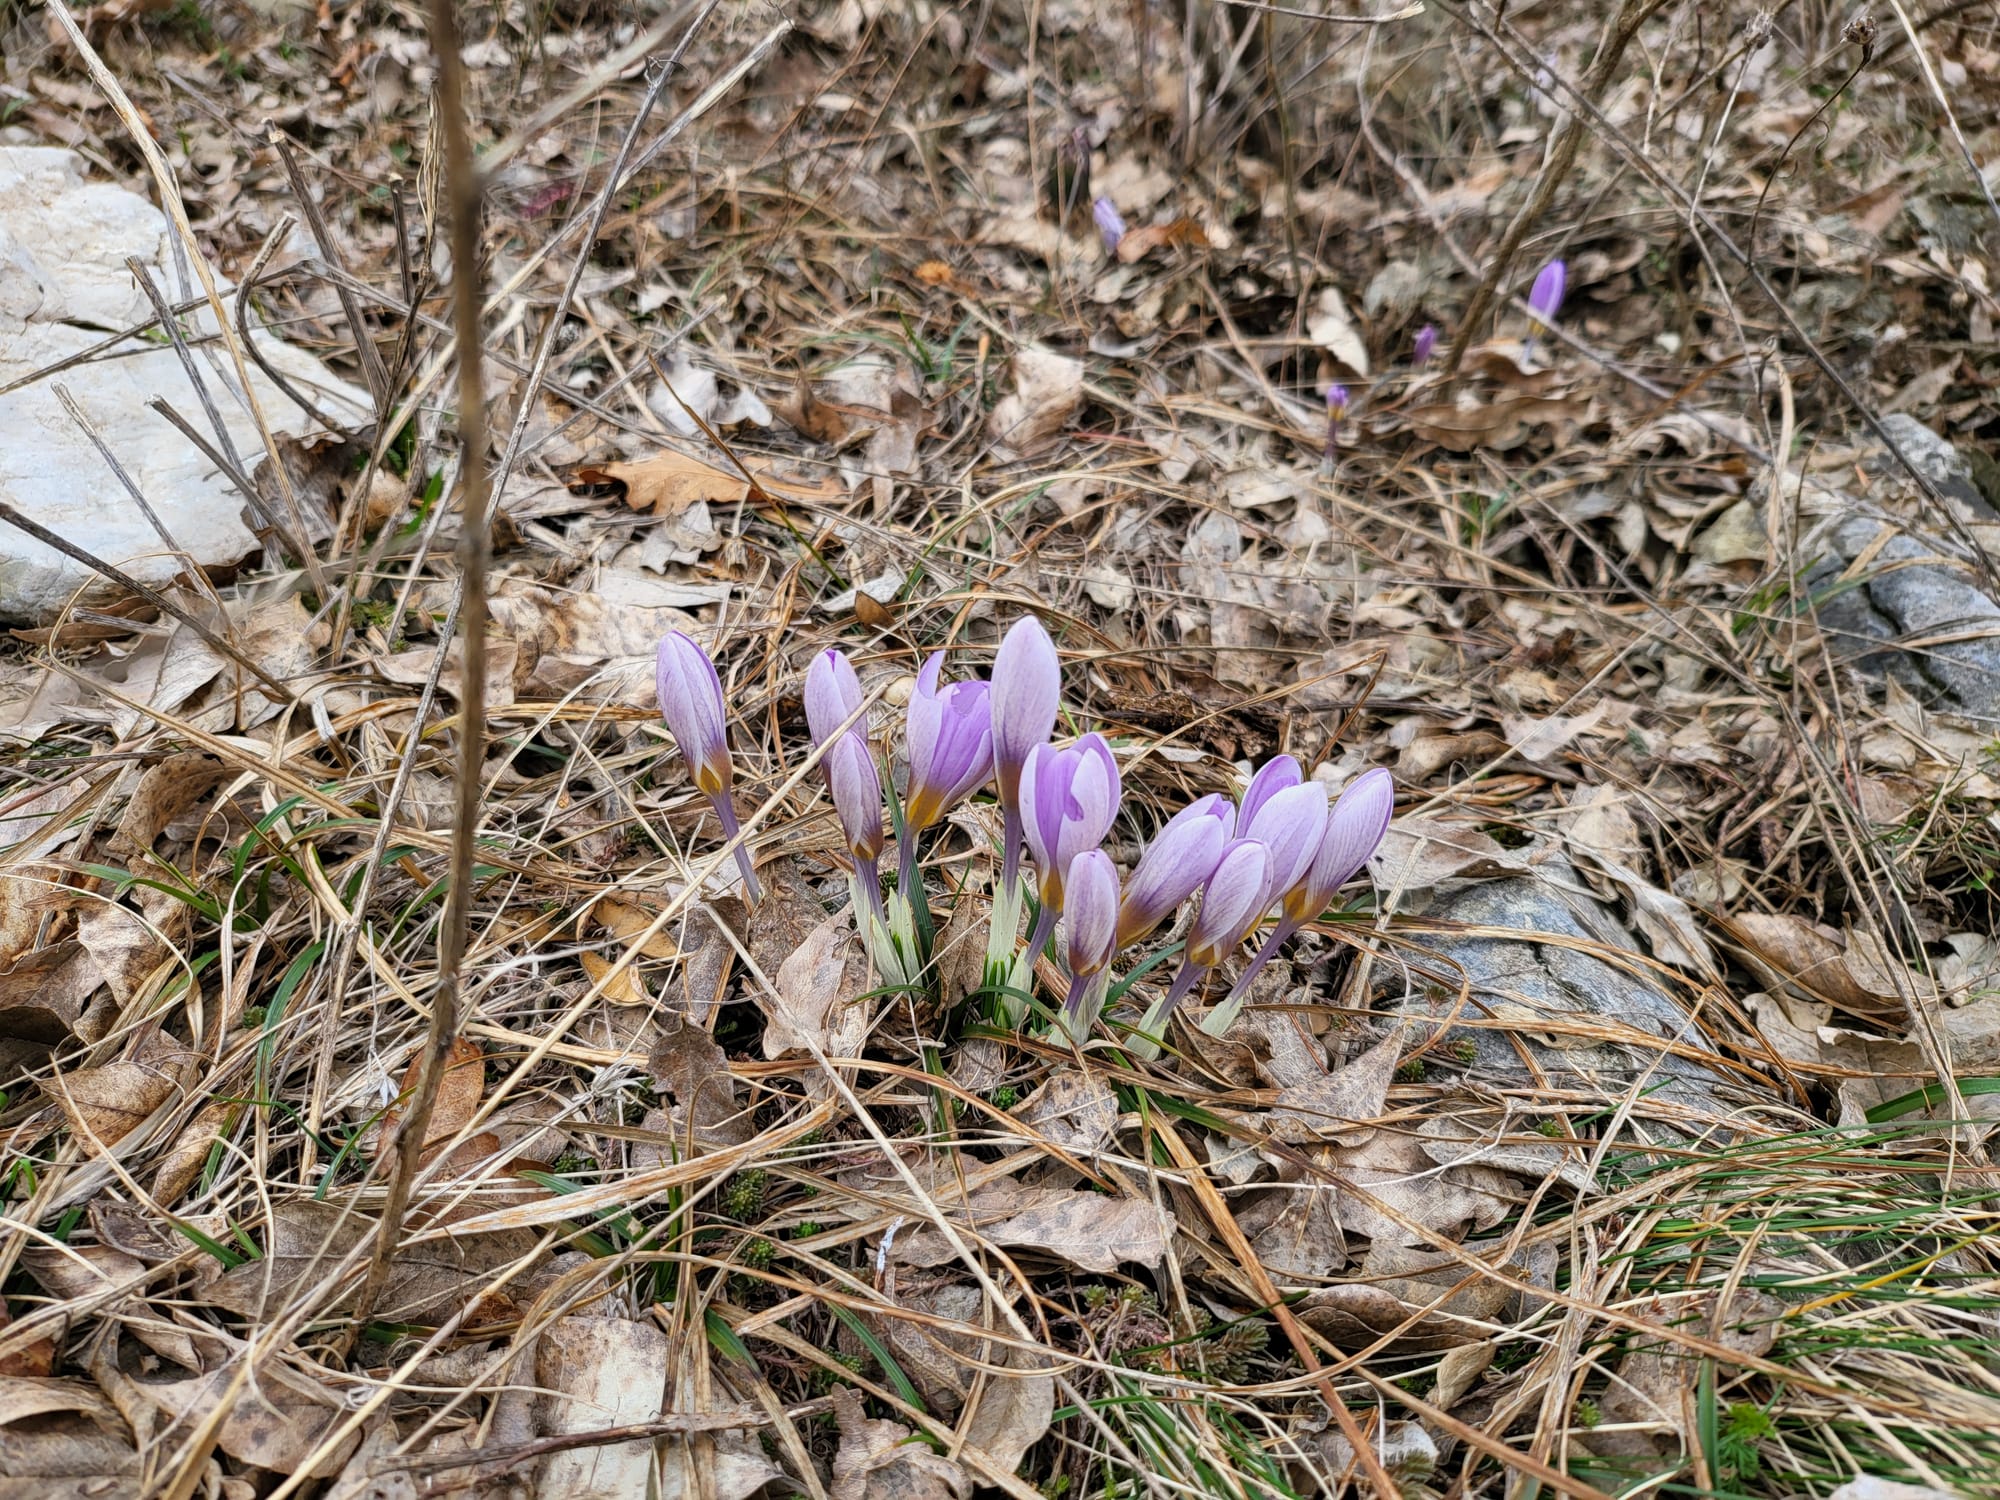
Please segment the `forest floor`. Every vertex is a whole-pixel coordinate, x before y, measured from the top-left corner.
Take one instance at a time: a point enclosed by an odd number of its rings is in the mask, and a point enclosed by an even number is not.
[[[454,191],[424,9],[380,0],[289,8],[115,0],[69,13],[0,0],[0,150],[50,146],[185,219],[178,247],[338,374],[369,415],[251,477],[307,534],[161,586],[173,610],[106,584],[11,632],[0,675],[0,1496],[901,1496],[1685,1495],[1896,1500],[2000,1494],[2000,1263],[1991,1122],[2000,1115],[2000,343],[2000,20],[1984,0],[1875,11],[1665,0],[1341,7],[1120,0],[465,6],[460,70],[482,197],[483,392],[494,500],[476,822],[459,809],[465,491],[449,245]],[[851,936],[840,842],[800,704],[813,653],[838,645],[894,719],[929,651],[971,677],[1024,612],[1061,648],[1064,730],[1103,732],[1122,770],[1121,863],[1177,808],[1288,752],[1330,786],[1387,766],[1398,816],[1366,879],[1287,948],[1228,1037],[1178,1025],[1163,1058],[995,1022],[978,980],[999,816],[985,795],[958,808],[922,852],[940,959],[918,987],[877,989]],[[678,628],[711,649],[725,684],[740,806],[766,892],[753,910],[655,706],[654,643]],[[436,1014],[448,1019],[424,1140],[393,1150]],[[1545,324],[1524,299],[1558,259],[1568,296]]]

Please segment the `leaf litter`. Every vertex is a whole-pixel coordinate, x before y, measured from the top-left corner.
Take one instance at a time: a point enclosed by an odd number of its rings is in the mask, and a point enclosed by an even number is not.
[[[313,560],[270,533],[261,557],[138,600],[109,580],[17,631],[1,676],[0,1083],[0,1464],[14,1481],[213,1493],[814,1494],[1329,1493],[1389,1478],[1405,1495],[1687,1484],[1749,1496],[1980,1495],[2000,1462],[1985,1214],[2000,1064],[1993,605],[1996,222],[1975,184],[1933,182],[1940,135],[1906,97],[1940,79],[1975,162],[2000,155],[2000,49],[1978,16],[1944,6],[1876,39],[1823,133],[1792,138],[1860,54],[1843,17],[1647,14],[1594,86],[1603,18],[1582,10],[1325,19],[1069,3],[915,15],[847,3],[704,19],[647,130],[718,91],[700,127],[608,184],[618,140],[683,19],[479,17],[463,54],[488,179],[491,418],[526,435],[500,500],[464,1032],[451,1040],[388,1277],[365,1323],[352,1316],[435,994],[467,659],[451,639],[461,520],[429,116],[436,71],[415,18],[96,7],[81,25],[143,117],[101,92],[73,45],[10,32],[24,130],[129,174],[144,117],[208,266],[257,282],[258,315],[366,386],[357,328],[393,382],[384,427],[285,451]],[[1292,943],[1228,1038],[1185,1030],[1162,1061],[989,1025],[976,952],[994,894],[992,806],[960,808],[923,863],[948,958],[933,988],[876,990],[846,905],[834,811],[803,763],[805,668],[837,644],[899,714],[931,649],[972,677],[1026,611],[1059,640],[1068,723],[1116,746],[1127,809],[1107,845],[1124,868],[1168,812],[1288,751],[1330,787],[1391,767],[1400,813],[1363,881]],[[746,840],[770,894],[748,907],[703,798],[657,725],[652,652],[684,629],[723,664]],[[1652,174],[1686,184],[1788,292],[1787,315]],[[1493,259],[1572,119],[1582,147],[1510,263]],[[304,208],[250,115],[313,142],[315,203]],[[346,269],[259,247],[297,212],[323,220]],[[576,299],[559,306],[573,214],[611,193]],[[1550,327],[1510,301],[1560,257],[1570,293]]]

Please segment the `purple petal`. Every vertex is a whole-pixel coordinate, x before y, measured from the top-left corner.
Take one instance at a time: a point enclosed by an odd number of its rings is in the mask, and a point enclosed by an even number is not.
[[[1394,784],[1389,771],[1377,767],[1363,773],[1343,789],[1327,819],[1326,832],[1306,878],[1286,896],[1286,915],[1299,923],[1316,918],[1325,910],[1341,887],[1359,871],[1379,845],[1394,812]]]
[[[1115,255],[1119,244],[1126,232],[1126,225],[1114,204],[1109,198],[1100,196],[1093,202],[1093,217],[1102,239],[1107,253]]]
[[[906,741],[910,772],[906,800],[905,819],[915,830],[930,826],[953,804],[985,782],[991,776],[991,722],[987,684],[966,682],[937,687],[942,655],[934,654],[921,669],[908,711]]]
[[[1331,414],[1337,417],[1345,412],[1350,402],[1350,392],[1344,384],[1335,383],[1330,385],[1326,394],[1326,402]]]
[[[1535,281],[1529,297],[1530,308],[1545,322],[1553,322],[1564,298],[1566,283],[1566,266],[1564,261],[1557,259],[1551,261],[1542,268]]]
[[[1186,807],[1165,825],[1150,843],[1128,881],[1118,920],[1118,947],[1124,948],[1146,936],[1212,875],[1232,831],[1235,810],[1220,794],[1209,794]]]
[[[1227,848],[1203,891],[1202,902],[1187,939],[1186,953],[1188,960],[1200,968],[1214,968],[1234,949],[1268,909],[1270,894],[1268,849],[1258,841],[1237,838]]]
[[[816,654],[807,674],[804,698],[809,727],[815,744],[824,744],[861,705],[864,695],[854,668],[846,656],[835,648]],[[854,728],[865,739],[869,730],[864,719],[856,721]]]
[[[1305,778],[1298,760],[1288,754],[1278,756],[1269,761],[1255,774],[1241,798],[1235,828],[1248,837],[1250,825],[1265,802],[1280,791],[1299,785]]]
[[[1273,893],[1289,891],[1307,873],[1321,845],[1328,816],[1328,802],[1325,790],[1319,783],[1307,782],[1284,789],[1269,798],[1244,830],[1244,836],[1264,843],[1270,852],[1269,874]]]
[[[1115,949],[1115,934],[1119,904],[1119,886],[1115,864],[1105,852],[1093,848],[1078,855],[1071,863],[1065,879],[1064,919],[1067,925],[1067,952],[1072,976],[1083,977],[1097,973],[1109,963]]]
[[[1047,743],[1057,717],[1060,695],[1060,665],[1053,645],[1039,621],[1030,615],[1022,618],[1008,631],[996,655],[989,694],[996,778],[1002,806],[1016,806],[1024,766],[1031,748]]]
[[[873,756],[860,736],[852,732],[841,735],[825,752],[821,765],[849,851],[857,860],[878,858],[884,845],[881,787]]]
[[[1413,365],[1420,366],[1426,364],[1433,355],[1438,339],[1438,329],[1433,325],[1425,324],[1415,336],[1412,353]]]
[[[732,780],[726,735],[726,721],[720,680],[709,657],[692,638],[676,630],[661,639],[656,660],[656,686],[661,714],[680,749],[698,788],[711,796],[727,790]]]

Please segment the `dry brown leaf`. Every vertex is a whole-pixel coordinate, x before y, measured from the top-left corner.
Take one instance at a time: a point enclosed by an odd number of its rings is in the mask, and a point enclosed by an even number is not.
[[[648,1006],[653,1003],[633,965],[627,965],[621,971],[615,962],[586,949],[579,954],[580,962],[593,987],[600,987],[600,997],[613,1004],[627,1006]]]
[[[658,1018],[656,1039],[647,1057],[647,1069],[673,1108],[668,1120],[678,1142],[684,1139],[691,1127],[694,1143],[712,1148],[741,1144],[750,1138],[755,1126],[750,1114],[740,1106],[736,1081],[729,1073],[727,1056],[715,1039],[681,1012],[668,1010]]]
[[[106,847],[125,859],[150,850],[166,827],[211,793],[232,773],[224,762],[204,752],[190,751],[171,755],[143,772]]]
[[[1100,1074],[1078,1070],[1063,1070],[1055,1072],[1011,1112],[1023,1125],[1073,1155],[1088,1155],[1106,1146],[1116,1129],[1119,1116],[1117,1096]]]
[[[1207,250],[1211,245],[1206,227],[1193,217],[1182,216],[1164,223],[1143,226],[1128,230],[1118,241],[1115,258],[1122,264],[1134,263],[1156,250],[1168,247],[1181,247],[1194,250]]]
[[[1016,352],[1012,362],[1015,389],[995,406],[987,425],[988,435],[1005,457],[1026,457],[1046,447],[1062,432],[1082,403],[1084,366],[1081,361],[1046,350],[1030,348]]]
[[[1580,715],[1517,716],[1503,714],[1501,721],[1503,733],[1509,746],[1525,760],[1538,763],[1548,760],[1578,737],[1594,732],[1612,709],[1611,699],[1600,699],[1593,708]]]
[[[1000,1351],[986,1350],[986,1363],[999,1363],[1023,1373],[1013,1377],[990,1376],[972,1411],[965,1417],[958,1430],[967,1446],[985,1455],[992,1472],[1014,1474],[1029,1450],[1047,1434],[1053,1414],[1056,1394],[1054,1375],[1047,1373],[1037,1354],[1011,1346]]]
[[[199,1298],[257,1322],[267,1320],[299,1293],[319,1290],[333,1269],[375,1227],[372,1217],[334,1201],[302,1200],[275,1205],[264,1257],[227,1270]],[[539,1238],[531,1230],[500,1230],[421,1240],[400,1248],[376,1313],[385,1322],[438,1321],[446,1311],[473,1302],[481,1319],[507,1317],[524,1285],[519,1275],[501,1293],[489,1293],[484,1285],[493,1273],[535,1252]]]
[[[1108,1273],[1127,1261],[1155,1269],[1163,1260],[1177,1221],[1171,1212],[1144,1198],[1114,1198],[1103,1193],[1052,1187],[1028,1187],[1012,1180],[974,1193],[964,1209],[952,1215],[977,1237],[1006,1248],[1040,1250],[1088,1271]],[[938,1266],[956,1258],[948,1241],[935,1229],[919,1229],[895,1239],[893,1258],[917,1266]]]
[[[1748,913],[1719,919],[1726,930],[1738,940],[1770,989],[1789,984],[1850,1013],[1873,1019],[1904,1017],[1906,1011],[1905,996],[1895,978],[1854,940],[1858,933],[1846,939],[1797,915]]]
[[[1421,891],[1447,879],[1481,879],[1519,873],[1526,868],[1525,860],[1473,826],[1408,815],[1393,822],[1369,864],[1378,886],[1385,890]]]
[[[451,1042],[424,1137],[424,1161],[476,1116],[483,1098],[485,1086],[485,1054],[477,1042],[462,1036]],[[409,1063],[398,1086],[397,1102],[386,1111],[370,1148],[378,1158],[393,1140],[406,1104],[415,1091],[424,1060],[420,1051]],[[497,1145],[497,1139],[485,1133],[470,1138],[457,1154],[471,1161],[488,1156]]]
[[[812,1052],[815,1048],[829,1057],[854,1056],[867,1032],[868,1008],[858,1000],[871,986],[868,963],[848,915],[825,918],[779,965],[773,979],[774,995],[763,997],[768,1019],[762,1043],[765,1058],[776,1058],[792,1052]]]
[[[657,915],[657,908],[648,911],[646,898],[606,898],[593,907],[593,915],[601,928],[628,946],[649,932]],[[663,960],[680,957],[680,949],[670,934],[663,929],[646,937],[639,951],[646,957]]]
[[[890,1421],[867,1418],[859,1392],[848,1386],[837,1387],[832,1397],[842,1440],[833,1462],[829,1500],[968,1500],[972,1483],[957,1464],[910,1440],[911,1429]]]
[[[732,467],[726,470],[668,448],[649,457],[632,462],[616,461],[584,466],[575,471],[577,484],[616,484],[623,488],[626,504],[635,511],[648,511],[659,517],[670,516],[700,502],[733,505],[751,497],[751,481]],[[758,487],[776,497],[808,503],[832,503],[843,495],[837,481],[815,484],[777,474],[765,464],[745,462]]]
[[[22,1348],[0,1355],[0,1380],[12,1381],[17,1379],[46,1377],[52,1371],[56,1350],[53,1337],[45,1336]],[[14,1320],[5,1298],[0,1297],[0,1333]],[[0,1434],[0,1455],[4,1455],[6,1439]],[[0,1413],[0,1428],[6,1425],[5,1413]]]
[[[120,1061],[58,1075],[48,1087],[59,1101],[74,1136],[87,1155],[94,1156],[123,1139],[181,1091],[194,1076],[195,1060],[190,1054],[162,1046],[152,1058]]]
[[[1341,1348],[1366,1348],[1393,1331],[1396,1335],[1391,1347],[1400,1353],[1431,1352],[1489,1342],[1494,1321],[1514,1323],[1531,1311],[1537,1299],[1522,1284],[1552,1286],[1557,1257],[1552,1247],[1540,1244],[1510,1257],[1504,1242],[1471,1243],[1464,1246],[1467,1253],[1496,1267],[1492,1275],[1477,1277],[1463,1287],[1468,1270],[1458,1258],[1427,1250],[1382,1244],[1372,1247],[1351,1281],[1313,1291],[1297,1305],[1301,1319]]]
[[[541,1331],[535,1345],[534,1377],[542,1389],[543,1431],[550,1434],[584,1432],[657,1420],[663,1409],[672,1350],[667,1336],[651,1323],[615,1317],[562,1317]],[[542,1462],[533,1492],[543,1500],[619,1500],[646,1493],[653,1464],[653,1443],[643,1441],[598,1445],[548,1455]]]
[[[241,1101],[217,1100],[203,1106],[187,1124],[163,1156],[153,1178],[150,1195],[161,1207],[172,1208],[202,1170],[218,1139],[229,1132],[244,1106]]]
[[[53,1045],[69,1040],[100,982],[98,970],[82,943],[71,938],[25,954],[0,972],[0,1035]]]
[[[1254,1125],[1261,1125],[1274,1140],[1291,1145],[1327,1141],[1349,1146],[1360,1145],[1375,1133],[1372,1122],[1380,1116],[1402,1052],[1402,1028],[1398,1028],[1345,1066],[1314,1081],[1282,1089],[1267,1114],[1245,1117]]]
[[[78,1379],[22,1377],[0,1380],[0,1493],[12,1500],[79,1500],[92,1495],[111,1497],[138,1493],[140,1464],[127,1426],[115,1405],[89,1383]]]
[[[1410,429],[1428,441],[1455,452],[1466,452],[1481,447],[1503,450],[1513,449],[1547,428],[1555,442],[1563,443],[1589,415],[1590,402],[1583,398],[1504,395],[1486,404],[1473,401],[1429,404],[1412,409],[1404,417]]]
[[[49,1296],[63,1303],[95,1298],[102,1306],[126,1308],[143,1295],[150,1263],[126,1250],[107,1243],[58,1247],[37,1245],[23,1252],[23,1266]],[[149,1349],[189,1371],[203,1372],[226,1357],[226,1350],[214,1340],[205,1336],[199,1346],[188,1331],[157,1317],[134,1318],[131,1330]],[[93,1203],[93,1223],[102,1221]],[[190,1243],[181,1238],[181,1248]]]

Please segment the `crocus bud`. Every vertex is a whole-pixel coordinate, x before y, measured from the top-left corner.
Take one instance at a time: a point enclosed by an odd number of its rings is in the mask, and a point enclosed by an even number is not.
[[[848,658],[837,649],[828,649],[816,655],[807,673],[804,700],[809,727],[815,744],[823,744],[847,722],[861,706],[864,696],[857,674]],[[851,728],[865,739],[868,732],[866,719],[858,719]]]
[[[1102,971],[1110,962],[1115,950],[1115,935],[1119,905],[1119,884],[1115,866],[1109,855],[1097,848],[1081,852],[1071,863],[1065,879],[1066,948],[1070,972],[1074,978],[1085,979]]]
[[[1051,913],[1063,910],[1065,872],[1079,853],[1099,847],[1115,819],[1121,792],[1120,774],[1109,745],[1100,734],[1091,733],[1061,750],[1048,745],[1037,745],[1027,757],[1020,788],[1021,809],[1026,841],[1035,861],[1040,896],[1045,909]]]
[[[1394,810],[1394,785],[1388,770],[1377,768],[1365,772],[1343,789],[1326,820],[1326,827],[1317,851],[1304,877],[1287,889],[1283,903],[1284,921],[1294,927],[1316,918],[1375,851],[1386,831]]]
[[[1185,963],[1198,970],[1214,969],[1232,952],[1263,915],[1270,902],[1270,859],[1267,847],[1254,840],[1239,837],[1228,845],[1203,891],[1201,905],[1190,930],[1185,949]]]
[[[1240,825],[1243,836],[1263,843],[1269,852],[1268,875],[1273,897],[1297,883],[1307,872],[1322,843],[1328,815],[1328,800],[1324,787],[1313,781],[1280,790],[1265,800],[1248,822]]]
[[[989,692],[996,787],[1003,807],[1011,811],[1017,807],[1024,765],[1031,750],[1048,742],[1059,710],[1060,667],[1053,644],[1038,620],[1031,615],[1022,617],[1007,633],[996,655]]]
[[[993,735],[988,683],[962,680],[939,688],[943,656],[937,652],[927,660],[918,675],[915,691],[908,705],[906,739],[909,773],[904,809],[905,825],[911,833],[931,825],[947,810],[991,778],[993,765]]]
[[[1292,755],[1286,754],[1274,757],[1256,772],[1239,800],[1235,829],[1248,837],[1248,828],[1266,801],[1279,792],[1303,783],[1304,775],[1301,765]]]
[[[1350,392],[1344,384],[1334,383],[1329,386],[1326,397],[1330,420],[1336,422],[1343,418],[1350,404]]]
[[[1438,330],[1434,325],[1426,324],[1417,333],[1414,340],[1412,352],[1412,362],[1414,366],[1420,367],[1427,363],[1433,355],[1438,339]]]
[[[721,685],[715,667],[698,643],[678,630],[662,638],[657,653],[656,682],[660,712],[681,751],[697,787],[712,798],[728,792],[732,779]]]
[[[1560,258],[1546,264],[1537,275],[1528,299],[1531,310],[1543,324],[1553,324],[1564,298],[1566,283],[1566,264]]]
[[[1235,825],[1235,811],[1225,797],[1211,793],[1181,810],[1156,835],[1144,851],[1128,882],[1118,915],[1117,946],[1122,949],[1146,937],[1212,875]]]
[[[872,866],[884,847],[881,786],[875,762],[865,740],[855,733],[838,735],[823,753],[821,765],[849,853],[858,865]]]
[[[1099,196],[1093,203],[1093,217],[1102,238],[1107,254],[1115,256],[1120,242],[1126,232],[1126,225],[1114,204],[1108,197]]]

